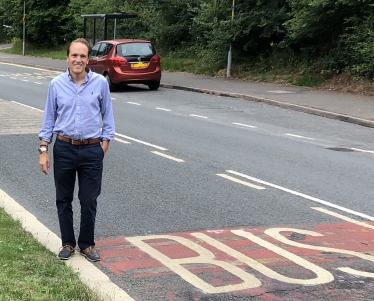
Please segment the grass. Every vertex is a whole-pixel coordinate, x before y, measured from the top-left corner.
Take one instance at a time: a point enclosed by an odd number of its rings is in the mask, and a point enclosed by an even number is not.
[[[161,57],[162,67],[163,70],[171,71],[186,72],[190,73],[207,75],[211,76],[215,75],[214,69],[210,65],[205,62],[200,61],[195,58],[183,58],[164,56],[166,57]]]
[[[19,221],[14,220],[11,216],[7,214],[3,208],[0,208],[0,301],[53,301],[103,301],[84,284],[80,280],[77,273],[76,273],[62,261],[57,259],[55,255],[34,239],[32,235],[24,230]]]
[[[233,78],[272,83],[287,83],[295,86],[314,87],[318,87],[324,83],[325,79],[320,76],[309,74],[305,70],[305,66],[297,65],[296,60],[291,55],[271,57],[270,61],[262,59],[254,63],[240,64],[233,64],[233,68],[231,74]],[[172,71],[185,72],[210,76],[226,77],[226,70],[218,70],[217,67],[195,57],[186,57],[176,53],[161,56],[162,69],[166,71]],[[36,48],[30,45],[25,45],[25,54],[29,56],[42,57],[66,60],[66,47],[64,46],[52,49],[44,49]],[[0,50],[2,52],[13,54],[22,54],[22,41],[16,40],[11,48]],[[287,66],[286,70],[284,66]]]
[[[30,56],[41,57],[55,59],[60,59],[65,60],[66,58],[66,47],[62,47],[50,49],[44,49],[36,48],[32,46],[28,45],[25,45],[25,55]],[[18,43],[14,43],[12,48],[2,49],[1,52],[12,54],[16,54],[21,55],[23,52],[22,44]]]
[[[325,80],[324,79],[311,76],[302,76],[304,77],[294,78],[292,79],[290,83],[296,86],[313,87],[319,86],[325,82]]]

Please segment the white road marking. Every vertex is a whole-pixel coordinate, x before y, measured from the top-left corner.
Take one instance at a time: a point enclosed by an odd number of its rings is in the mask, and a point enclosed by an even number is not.
[[[150,143],[145,142],[141,140],[137,139],[127,136],[120,134],[116,132],[115,135],[125,138],[129,140],[131,140],[145,145],[150,146],[157,149],[164,150],[164,151],[168,150],[168,149],[158,146],[155,145]]]
[[[255,185],[241,180],[235,178],[224,174],[215,174],[221,177],[225,178],[232,181],[255,189],[261,190],[265,189],[264,187]]]
[[[266,185],[289,193],[309,200],[318,203],[322,204],[326,206],[340,210],[350,214],[358,216],[369,220],[374,221],[374,217],[343,207],[323,200],[304,194],[290,189],[285,188],[281,186],[270,183],[250,176],[231,170],[226,170],[226,172],[234,174],[264,185]]]
[[[88,261],[82,256],[74,255],[70,260],[65,262],[65,263],[73,268],[75,272],[79,273],[80,279],[89,287],[101,295],[105,300],[118,301],[135,301],[123,290],[112,282],[110,280],[105,274]],[[0,188],[0,206],[15,219],[20,221],[24,229],[32,234],[36,240],[37,240],[52,252],[58,254],[61,243],[61,239],[54,233],[37,220],[37,218],[29,212],[3,191]]]
[[[35,84],[42,85],[42,83],[36,82],[33,83]]]
[[[366,223],[364,222],[358,221],[345,216],[329,210],[323,208],[317,207],[310,207],[313,209],[318,211],[335,217],[360,226],[372,229],[374,229],[374,226]]]
[[[114,140],[125,144],[130,144],[132,143],[118,138],[114,138]]]
[[[0,75],[1,77],[5,77],[5,75]]]
[[[133,102],[128,102],[126,103],[140,106],[141,104]]]
[[[30,106],[14,101],[10,101],[13,103],[23,106],[30,108],[34,110],[41,111],[39,112],[44,112],[44,111]]]
[[[209,117],[198,115],[191,114],[188,116],[200,118],[206,119]]]
[[[151,235],[149,236],[126,237],[126,240],[159,261],[165,266],[185,280],[197,288],[207,293],[214,294],[222,293],[260,287],[262,282],[256,278],[251,274],[247,273],[240,268],[228,262],[216,260],[214,253],[197,243],[183,237],[167,235]],[[241,279],[241,283],[222,286],[218,286],[208,283],[195,274],[188,270],[184,265],[188,264],[207,264],[217,266]],[[170,258],[144,241],[152,239],[166,239],[174,241],[193,251],[199,255],[191,257],[183,258]]]
[[[307,285],[316,285],[321,284],[328,283],[334,280],[334,276],[329,272],[313,263],[306,260],[301,257],[294,254],[261,238],[256,236],[249,232],[241,230],[229,230],[234,234],[248,239],[256,244],[261,246],[287,259],[300,266],[313,272],[316,276],[315,278],[307,279],[301,279],[288,277],[278,273],[274,271],[270,268],[265,266],[253,259],[246,256],[240,252],[227,248],[227,251],[231,251],[230,255],[242,261],[252,268],[257,270],[265,275],[274,279],[288,283],[300,284]],[[210,239],[209,243],[214,240]],[[222,246],[226,246],[219,242]]]
[[[306,235],[317,236],[324,236],[317,232],[310,231],[290,228],[272,228],[264,231],[265,234],[283,243],[296,247],[313,250],[316,250],[333,253],[347,254],[353,256],[369,261],[370,263],[374,263],[374,256],[365,253],[340,249],[321,246],[309,245],[310,244],[301,243],[291,240],[281,234],[281,232],[293,232],[302,234]],[[335,268],[346,273],[357,276],[374,278],[374,273],[361,271],[348,267],[337,267]],[[238,231],[232,231],[233,233]]]
[[[16,79],[18,78],[13,77],[9,77],[12,79],[18,80]]]
[[[151,151],[151,153],[161,156],[174,161],[182,163],[182,162],[186,162],[184,160],[180,159],[167,155],[166,154],[155,151]]]
[[[274,90],[272,91],[266,91],[269,93],[284,94],[292,94],[297,92],[282,90]]]
[[[246,127],[252,128],[256,128],[258,127],[250,125],[239,123],[234,122],[234,123],[232,124]]]
[[[172,110],[163,108],[156,107],[157,110],[167,111],[169,112]]]
[[[298,138],[312,140],[316,140],[313,138],[311,138],[298,135],[290,134],[286,133],[285,135]]]
[[[26,79],[22,80],[22,81],[27,82],[29,82],[29,80],[24,80]]]
[[[241,230],[229,230],[235,235],[246,239],[289,260],[303,268],[307,269],[315,274],[314,278],[305,279],[304,277],[298,278],[288,277],[279,273],[257,260],[250,257],[242,252],[239,252],[223,242],[200,232],[189,233],[199,241],[197,241],[174,235],[156,235],[132,237],[126,237],[126,240],[160,262],[182,278],[197,288],[207,293],[214,294],[229,292],[260,287],[262,283],[259,279],[254,276],[252,272],[245,272],[242,268],[238,267],[239,263],[217,259],[215,253],[203,246],[203,242],[221,251],[254,269],[265,276],[282,282],[305,285],[316,285],[328,283],[334,280],[334,276],[330,272],[307,260],[299,256],[247,231]],[[197,274],[193,273],[184,266],[190,264],[194,264],[211,265],[219,267],[229,273],[243,280],[237,284],[223,285],[212,285],[208,283]],[[168,244],[173,245],[177,243],[195,252],[195,256],[179,258],[170,257],[159,250],[148,240],[168,240]],[[267,229],[265,233],[286,244],[290,244],[286,238],[278,233],[282,231],[301,233],[314,236],[324,236],[319,233],[297,229],[285,228],[277,228],[273,229]],[[361,255],[357,252],[353,252],[337,249],[333,250],[343,254],[348,252],[351,255],[372,261],[373,256]],[[298,243],[303,248],[315,250],[316,247]],[[371,273],[367,273],[366,277],[372,277]],[[320,247],[319,249],[327,250],[326,248]],[[361,271],[354,271],[355,275]],[[344,270],[348,273],[353,271]]]
[[[352,150],[366,153],[370,153],[374,154],[374,151],[366,150],[355,148],[351,148]]]
[[[116,100],[116,98],[111,98],[111,100]]]

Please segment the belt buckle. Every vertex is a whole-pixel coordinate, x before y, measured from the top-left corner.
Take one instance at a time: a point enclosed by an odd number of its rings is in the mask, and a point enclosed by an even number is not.
[[[82,141],[78,140],[73,140],[72,138],[71,143],[73,145],[80,145],[81,143],[80,142]]]

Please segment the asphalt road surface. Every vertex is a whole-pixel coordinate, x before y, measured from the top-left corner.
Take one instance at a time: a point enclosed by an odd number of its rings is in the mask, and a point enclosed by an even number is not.
[[[96,232],[98,249],[103,259],[96,265],[135,300],[148,301],[305,300],[374,300],[374,208],[372,204],[374,144],[372,129],[247,101],[161,88],[151,92],[147,87],[133,85],[112,94],[116,124],[116,137],[106,155],[102,194],[99,201]],[[2,144],[0,167],[0,187],[54,232],[59,234],[55,204],[52,172],[47,176],[38,171],[37,134],[40,128],[48,84],[57,72],[35,68],[0,63],[0,133]],[[76,226],[79,221],[79,202],[74,200]]]

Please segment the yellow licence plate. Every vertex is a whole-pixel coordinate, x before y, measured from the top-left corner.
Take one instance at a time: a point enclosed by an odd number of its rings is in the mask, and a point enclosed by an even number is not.
[[[148,63],[144,63],[141,62],[137,63],[132,63],[131,66],[133,68],[144,68],[148,66]]]

